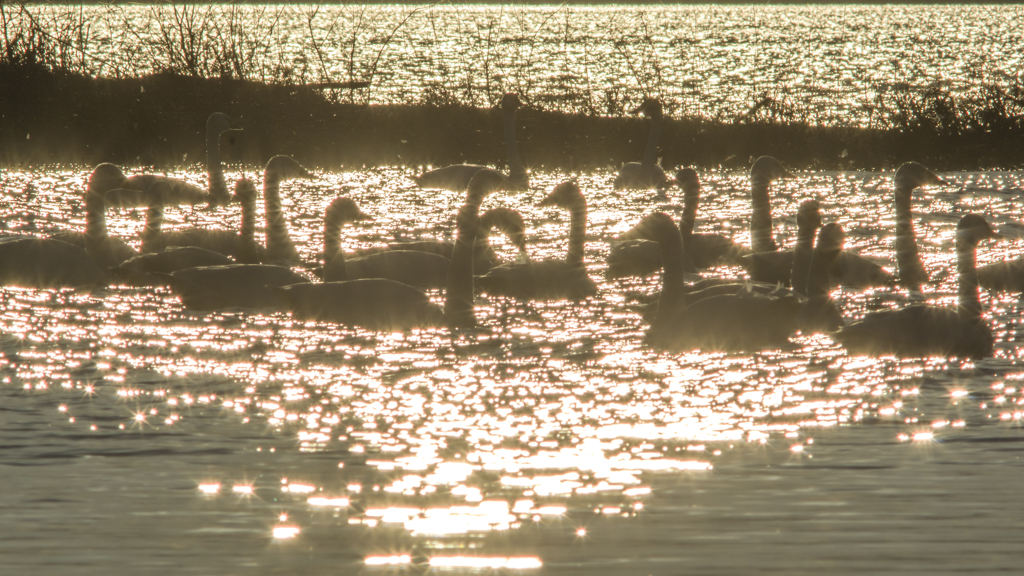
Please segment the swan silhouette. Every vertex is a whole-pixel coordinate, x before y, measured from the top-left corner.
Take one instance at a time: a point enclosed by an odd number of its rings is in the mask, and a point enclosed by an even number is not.
[[[894,177],[896,226],[895,247],[900,283],[910,291],[919,292],[922,284],[929,281],[920,258],[913,224],[911,206],[912,193],[916,188],[927,185],[941,185],[946,183],[932,172],[917,162],[906,162],[898,168]]]
[[[687,296],[684,284],[684,272],[679,263],[679,252],[684,250],[677,226],[667,214],[654,212],[621,236],[625,239],[645,239],[658,242],[663,251],[663,286],[656,311],[647,334],[647,342],[656,348],[676,351],[697,349],[712,350],[752,350],[788,346],[790,334],[796,330],[796,318],[800,308],[800,300],[797,296],[767,297],[753,293],[733,295],[714,295],[687,307]]]
[[[38,238],[23,236],[12,236],[0,239],[0,285],[42,289],[73,288],[96,286],[106,286],[111,279],[81,247],[50,238]]]
[[[624,164],[620,169],[614,181],[614,189],[647,189],[656,188],[661,189],[668,185],[668,180],[662,168],[657,165],[657,149],[663,122],[662,103],[656,98],[647,98],[632,113],[637,114],[641,113],[651,119],[651,126],[645,151],[642,162],[633,162]]]
[[[239,232],[196,228],[163,232],[162,227],[164,202],[168,186],[167,182],[155,182],[149,191],[150,200],[145,227],[141,235],[141,245],[140,252],[144,254],[157,252],[168,247],[198,247],[234,258],[235,262],[253,264],[260,262],[260,252],[265,250],[255,244],[254,235],[255,230],[256,190],[251,180],[243,178],[236,182],[235,196],[241,205],[242,218]]]
[[[898,356],[921,356],[936,355],[981,358],[989,356],[993,353],[993,334],[983,317],[978,291],[978,281],[976,265],[976,247],[982,239],[999,238],[982,216],[967,213],[958,223],[956,238],[959,280],[959,305],[955,309],[921,305],[915,305],[896,310],[889,310],[870,313],[862,319],[847,325],[833,335],[850,352],[869,354],[894,354]],[[918,176],[927,175],[919,169],[914,168]],[[929,177],[931,184],[937,178]]]
[[[323,281],[327,282],[373,278],[388,279],[421,289],[443,288],[447,281],[450,259],[430,252],[410,250],[386,250],[349,259],[340,249],[340,234],[343,224],[372,218],[361,211],[351,198],[336,198],[325,212],[324,252],[325,260],[322,277]]]
[[[503,119],[503,130],[509,166],[509,174],[508,179],[512,184],[521,189],[527,189],[529,185],[529,175],[519,156],[515,135],[516,113],[521,104],[517,95],[513,93],[507,93],[502,97],[501,107]],[[470,164],[458,164],[432,170],[412,179],[423,189],[443,189],[461,192],[467,190],[469,182],[476,173],[481,170],[494,170],[485,166]]]
[[[590,279],[584,264],[584,250],[587,213],[586,201],[576,181],[568,181],[557,185],[551,193],[537,205],[541,207],[552,206],[570,210],[570,229],[567,254],[564,260],[551,260],[506,264],[492,268],[486,274],[476,277],[476,285],[483,291],[491,295],[512,297],[521,300],[550,300],[565,299],[580,300],[597,294],[597,285]]]
[[[842,314],[829,295],[834,282],[833,270],[842,253],[845,233],[838,223],[830,223],[820,227],[817,236],[817,241],[811,250],[805,239],[801,238],[794,250],[793,281],[794,290],[806,296],[808,300],[803,304],[798,316],[798,325],[803,333],[825,332],[833,332],[843,325]],[[803,262],[804,257],[802,253],[805,249],[808,249],[806,266]]]
[[[281,181],[293,178],[309,178],[310,174],[295,160],[288,156],[281,155],[273,157],[269,160],[264,171],[264,192],[266,231],[266,254],[264,262],[270,262],[290,264],[299,264],[303,263],[289,235],[287,223],[283,215],[280,194],[280,185]]]
[[[120,168],[112,164],[104,163],[95,167],[90,176],[85,196],[86,228],[84,232],[66,232],[53,235],[49,238],[74,245],[85,250],[100,269],[105,270],[118,266],[123,261],[134,256],[138,253],[123,241],[108,235],[105,221],[106,202],[105,197],[108,191],[123,187],[126,178]]]
[[[453,328],[474,328],[472,263],[475,240],[480,231],[479,208],[484,198],[493,191],[510,188],[510,183],[496,171],[480,171],[470,181],[466,201],[456,218],[457,236],[450,266],[443,310],[432,304],[424,293],[408,285],[385,279],[366,279],[287,286],[276,290],[295,318],[332,322],[375,330],[403,330],[411,328],[446,325]],[[335,254],[333,264],[341,267],[345,266],[344,255],[336,245],[326,246],[329,235],[325,234],[325,255]],[[347,207],[339,202],[337,210],[351,210],[351,205]]]
[[[226,185],[220,157],[220,140],[224,132],[240,132],[240,130],[232,130],[228,116],[219,112],[215,112],[208,117],[206,125],[206,162],[208,185],[206,190],[182,180],[154,174],[144,174],[132,176],[126,180],[118,193],[107,198],[108,207],[131,207],[148,205],[149,201],[148,191],[158,182],[164,182],[168,185],[161,189],[164,205],[187,205],[206,204],[210,207],[227,204],[231,199]]]

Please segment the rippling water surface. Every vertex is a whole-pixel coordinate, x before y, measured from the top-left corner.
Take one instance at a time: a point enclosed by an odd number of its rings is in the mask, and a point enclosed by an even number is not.
[[[0,475],[0,556],[19,573],[173,572],[178,573],[375,573],[382,570],[515,571],[576,574],[898,571],[909,564],[941,570],[1019,566],[1019,484],[1024,381],[1018,341],[1021,307],[1016,296],[982,295],[997,339],[995,357],[975,363],[934,358],[904,360],[850,356],[827,336],[794,336],[791,348],[753,354],[661,353],[646,348],[635,298],[656,288],[659,280],[603,281],[608,242],[655,208],[679,214],[678,193],[660,199],[647,192],[615,193],[610,172],[578,175],[590,207],[586,263],[602,290],[588,301],[523,304],[484,296],[476,302],[480,330],[381,334],[292,320],[287,314],[188,313],[168,290],[114,287],[96,292],[0,290]],[[350,195],[377,220],[345,228],[343,242],[348,250],[405,239],[449,237],[460,198],[454,193],[416,190],[403,169],[324,174],[286,184],[283,193],[293,237],[308,260],[320,250],[323,207],[336,195]],[[840,221],[850,234],[848,246],[894,267],[891,174],[807,172],[772,189],[777,236],[788,246],[795,236],[795,207],[808,196],[821,201],[826,221]],[[955,302],[953,230],[961,212],[976,211],[1010,234],[1020,213],[1021,173],[942,174],[952,185],[916,195],[925,268],[941,282],[924,293],[929,302]],[[82,201],[87,170],[1,173],[6,228],[39,235],[85,225]],[[565,175],[540,173],[530,193],[491,196],[483,207],[514,206],[526,216],[532,258],[564,255],[569,215],[533,205]],[[749,240],[749,181],[744,173],[706,172],[699,228]],[[849,318],[871,309],[906,304],[905,293],[834,292]],[[213,212],[167,209],[168,225],[234,227],[240,218],[234,207]],[[138,241],[143,211],[108,211],[110,234]],[[1019,239],[981,247],[980,264],[1019,252]],[[497,252],[511,260],[515,248],[496,236]],[[199,185],[203,175],[181,173]]]
[[[669,113],[731,119],[747,111],[766,94],[794,110],[797,116],[816,124],[874,125],[893,88],[938,86],[962,96],[989,84],[1006,87],[1021,83],[1024,10],[1020,5],[974,6],[881,6],[877,5],[779,6],[654,5],[602,6],[298,5],[191,7],[165,4],[32,9],[37,21],[58,36],[61,29],[83,31],[67,37],[62,54],[67,66],[98,76],[136,76],[169,69],[205,76],[229,75],[288,82],[372,81],[372,88],[337,96],[376,103],[459,102],[475,105],[493,105],[505,91],[517,91],[531,106],[594,114],[618,114],[648,93],[662,97]]]

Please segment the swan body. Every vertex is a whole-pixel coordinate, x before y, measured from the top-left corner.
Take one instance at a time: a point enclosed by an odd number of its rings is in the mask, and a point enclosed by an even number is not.
[[[220,158],[220,140],[222,133],[231,131],[230,120],[226,114],[215,112],[208,117],[206,128],[206,142],[208,189],[206,190],[181,180],[160,175],[147,174],[137,175],[127,178],[120,192],[107,198],[108,205],[114,207],[131,207],[148,205],[150,200],[147,192],[158,182],[164,182],[167,186],[161,189],[164,205],[193,205],[205,203],[212,207],[229,203],[230,199],[225,181]]]
[[[648,189],[655,188],[662,189],[668,185],[668,180],[661,167],[657,165],[657,148],[663,122],[662,104],[656,98],[647,98],[631,113],[644,115],[651,119],[651,128],[642,162],[633,162],[624,164],[615,178],[613,185],[615,190],[628,189]]]
[[[483,291],[491,295],[511,297],[522,300],[548,300],[565,299],[580,300],[597,294],[597,286],[588,275],[583,261],[586,223],[586,201],[575,181],[568,181],[558,185],[538,206],[554,206],[570,210],[571,217],[569,241],[569,248],[565,259],[507,264],[494,267],[485,274],[476,278],[476,285]]]
[[[515,129],[516,113],[521,104],[517,95],[513,93],[508,93],[503,96],[501,106],[503,121],[503,130],[509,166],[509,174],[508,179],[516,188],[525,189],[529,188],[529,175],[519,156],[515,138]],[[471,164],[458,164],[432,170],[413,178],[419,187],[426,189],[442,189],[461,192],[467,190],[470,181],[476,173],[482,170],[491,170],[500,174],[500,172],[486,166]]]
[[[656,213],[646,217],[623,236],[624,239],[642,238],[658,242],[664,251],[663,287],[655,316],[647,335],[647,341],[656,348],[676,351],[697,349],[712,350],[750,350],[787,346],[789,335],[796,329],[796,318],[800,305],[800,299],[794,296],[774,298],[753,294],[721,295],[711,296],[687,307],[684,283],[684,272],[678,264],[678,252],[683,250],[682,241],[675,223],[665,213]]]
[[[176,246],[163,249],[156,252],[140,254],[123,262],[116,268],[110,270],[119,278],[133,284],[162,285],[167,283],[166,275],[189,268],[212,266],[222,266],[234,264],[234,261],[221,253],[198,247],[190,246],[180,247]]]
[[[309,282],[307,278],[283,266],[250,264],[231,264],[233,265],[196,267],[176,271],[166,277],[172,291],[179,296],[183,305],[190,310],[206,311],[240,309],[282,309],[283,305],[273,288]]]
[[[410,286],[386,279],[345,280],[320,284],[294,285],[276,289],[279,296],[296,318],[327,321],[374,330],[403,330],[411,328],[446,325],[453,328],[470,328],[475,326],[473,306],[472,250],[480,229],[479,207],[486,195],[498,189],[506,189],[511,184],[500,174],[482,171],[472,179],[468,187],[467,199],[456,220],[457,238],[450,265],[443,310],[432,304],[424,293]],[[325,274],[344,277],[347,266],[337,233],[331,228],[360,217],[361,213],[350,199],[340,198],[332,202],[325,214]]]
[[[921,305],[915,305],[900,309],[874,312],[844,327],[833,335],[850,352],[869,354],[894,354],[898,356],[927,356],[934,355],[982,358],[992,355],[994,338],[991,330],[985,322],[978,294],[978,284],[975,256],[976,247],[982,239],[999,237],[981,216],[967,213],[958,223],[956,240],[959,278],[959,306],[955,309]]]
[[[57,240],[26,237],[11,237],[0,240],[0,285],[44,289],[50,289],[71,287],[106,286],[109,282],[110,278],[81,247]]]
[[[358,258],[346,259],[346,270],[350,280],[365,278],[384,278],[423,289],[431,289],[442,288],[446,285],[450,259],[433,253],[411,250],[390,250]]]

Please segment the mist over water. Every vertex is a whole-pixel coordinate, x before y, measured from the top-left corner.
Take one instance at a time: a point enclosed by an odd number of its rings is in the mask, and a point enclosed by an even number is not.
[[[669,114],[732,120],[768,97],[773,104],[759,113],[780,119],[841,126],[887,126],[883,110],[900,108],[903,90],[941,89],[954,96],[979,95],[985,86],[1012,87],[1021,83],[1022,6],[797,6],[631,5],[627,6],[341,5],[226,6],[134,5],[69,8],[33,7],[31,12],[55,33],[70,22],[76,31],[61,48],[61,61],[77,71],[99,76],[130,77],[169,70],[188,75],[297,83],[371,81],[370,88],[333,94],[338,99],[369,103],[459,103],[478,106],[495,104],[504,92],[516,91],[529,105],[545,109],[619,116],[648,94],[661,96]]]
[[[93,292],[4,289],[0,332],[0,466],[6,485],[0,496],[0,556],[17,571],[83,574],[144,569],[182,573],[372,573],[394,569],[452,571],[520,570],[535,573],[736,573],[753,567],[782,574],[803,560],[833,572],[913,561],[936,568],[1016,566],[1023,387],[1018,337],[1022,309],[1016,295],[981,296],[996,337],[995,357],[980,361],[852,357],[827,336],[795,336],[787,349],[745,354],[656,352],[646,347],[635,297],[659,288],[659,278],[604,281],[609,241],[655,209],[680,214],[681,193],[613,192],[611,172],[577,174],[589,206],[586,263],[601,292],[587,301],[524,304],[485,296],[476,301],[479,330],[456,332],[441,329],[385,334],[296,321],[284,314],[186,312],[169,290],[114,287]],[[460,194],[415,189],[405,168],[316,174],[312,180],[286,182],[282,194],[292,236],[305,259],[314,261],[322,247],[322,210],[337,195],[351,195],[375,220],[343,228],[346,251],[410,239],[450,237]],[[825,222],[839,221],[849,233],[848,247],[894,268],[892,174],[807,172],[772,185],[776,237],[787,247],[795,240],[795,208],[806,197],[820,200]],[[915,194],[915,219],[926,270],[939,284],[925,289],[927,301],[952,306],[956,302],[954,232],[960,214],[976,211],[1007,233],[1019,216],[1022,173],[941,173],[951,185]],[[0,173],[5,202],[0,214],[9,231],[40,234],[84,227],[85,170]],[[569,214],[534,206],[565,174],[535,173],[529,193],[492,195],[482,207],[509,206],[524,213],[532,259],[564,256]],[[697,228],[749,242],[749,178],[741,172],[702,172],[703,195]],[[214,211],[166,208],[167,227],[235,228],[241,216],[234,206]],[[907,304],[901,291],[835,291],[847,319],[875,309]],[[108,210],[109,232],[138,244],[144,210]],[[979,265],[1017,254],[1021,241],[1015,239],[979,248]],[[495,235],[495,248],[507,261],[515,258],[515,247]],[[176,173],[201,186],[204,174]],[[705,275],[738,274],[721,267]]]

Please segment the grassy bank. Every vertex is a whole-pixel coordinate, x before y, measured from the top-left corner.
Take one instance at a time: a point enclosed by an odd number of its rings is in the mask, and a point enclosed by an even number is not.
[[[409,105],[370,106],[344,103],[334,89],[163,74],[134,79],[97,79],[32,64],[0,64],[0,163],[9,166],[113,163],[168,168],[203,162],[205,118],[213,111],[226,112],[243,131],[228,153],[228,160],[257,166],[274,154],[290,154],[309,166],[334,169],[384,165],[417,166],[469,162],[501,165],[504,160],[498,111],[457,105],[439,106]],[[810,126],[771,114],[772,100],[740,122],[670,118],[665,125],[659,153],[663,166],[744,167],[755,155],[772,154],[796,169],[873,169],[889,167],[912,158],[941,170],[1024,167],[1024,125],[1021,120],[1021,102],[1005,92],[968,116],[965,103],[944,99],[941,94],[902,103],[905,113],[900,125],[888,130]],[[519,143],[526,163],[535,169],[592,170],[640,159],[649,129],[646,120],[557,113],[526,108],[519,111]]]

